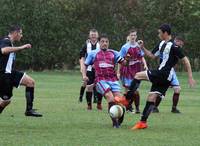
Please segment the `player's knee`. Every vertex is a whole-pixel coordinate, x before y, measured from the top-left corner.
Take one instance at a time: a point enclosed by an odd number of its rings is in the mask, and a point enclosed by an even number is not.
[[[0,105],[1,107],[5,107],[9,104],[10,104],[11,101],[9,96],[3,96],[0,101]]]
[[[174,92],[179,94],[181,91],[181,87],[179,86],[175,88],[174,87]]]
[[[89,85],[87,85],[87,91],[89,92],[93,92],[93,88],[94,88],[93,84]]]
[[[29,79],[28,82],[27,86],[30,87],[34,87],[35,85],[35,81],[33,79]]]
[[[135,79],[139,79],[140,76],[139,73],[136,73],[134,77]]]

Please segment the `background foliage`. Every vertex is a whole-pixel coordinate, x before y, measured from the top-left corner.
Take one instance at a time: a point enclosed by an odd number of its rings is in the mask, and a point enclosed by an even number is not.
[[[145,40],[147,48],[152,49],[156,44],[159,41],[157,35],[157,28],[163,23],[170,23],[173,28],[174,35],[180,34],[184,36],[186,40],[186,44],[184,49],[188,57],[189,56],[194,70],[200,70],[200,45],[199,41],[200,35],[200,1],[198,0],[146,0],[111,0],[107,1],[97,0],[0,0],[0,36],[3,36],[7,34],[7,29],[10,24],[18,24],[22,25],[24,33],[24,40],[20,43],[31,43],[34,48],[18,53],[17,64],[20,69],[31,69],[35,70],[54,69],[73,69],[78,64],[79,52],[84,43],[87,38],[89,28],[95,28],[101,32],[107,33],[110,37],[111,41],[111,48],[119,49],[125,41],[128,30],[134,26],[134,27],[138,28],[138,37]],[[151,62],[149,63],[154,67],[157,63]],[[182,70],[182,66],[180,66],[178,70]]]

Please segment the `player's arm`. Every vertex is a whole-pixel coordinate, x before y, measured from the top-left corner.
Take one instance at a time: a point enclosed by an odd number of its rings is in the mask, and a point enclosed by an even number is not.
[[[148,67],[146,61],[144,57],[142,57],[142,62],[145,70],[148,70]]]
[[[85,67],[84,61],[85,63],[85,57],[81,57],[79,60],[80,66],[80,72],[82,72],[84,65]]]
[[[80,51],[79,57],[80,59],[79,58],[80,68],[80,72],[82,72],[83,68],[83,67],[85,64],[84,65],[85,59],[85,58],[87,51],[87,46],[86,43]]]
[[[188,75],[188,82],[191,87],[193,87],[196,83],[194,79],[193,78],[191,66],[189,59],[185,56],[186,57],[184,57],[181,59],[187,71]]]
[[[19,51],[27,48],[31,48],[32,47],[31,44],[25,44],[25,45],[17,47],[8,47],[10,46],[1,48],[1,52],[2,54],[6,54],[14,52],[18,52]]]
[[[145,48],[144,46],[144,42],[142,40],[138,40],[138,44],[139,44],[141,49],[143,50],[145,55],[152,59],[156,59],[158,57],[150,51]],[[153,49],[153,51],[154,51],[154,50]]]

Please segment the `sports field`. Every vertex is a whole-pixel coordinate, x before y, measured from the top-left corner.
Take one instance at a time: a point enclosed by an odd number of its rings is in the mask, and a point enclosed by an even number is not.
[[[144,130],[136,131],[132,131],[128,129],[141,117],[138,115],[126,114],[124,122],[120,129],[113,129],[111,125],[111,121],[107,113],[107,105],[104,99],[102,112],[96,110],[95,105],[92,111],[86,111],[86,100],[82,103],[78,103],[78,99],[81,77],[78,72],[44,72],[40,73],[37,72],[33,73],[29,73],[36,81],[36,93],[35,107],[39,109],[39,112],[43,113],[44,117],[40,118],[26,117],[24,115],[25,106],[24,87],[14,91],[14,96],[12,102],[0,116],[0,146],[200,146],[200,89],[198,84],[193,90],[189,88],[187,82],[186,74],[180,73],[178,75],[182,87],[181,100],[180,98],[179,108],[183,114],[173,114],[170,112],[171,108],[171,103],[172,89],[168,90],[166,98],[161,104],[159,114],[152,114],[149,119],[149,128]],[[150,84],[143,81],[140,89],[141,99],[141,111],[145,103],[145,99],[150,87]],[[199,84],[200,81],[200,73],[194,73],[194,79],[196,79]]]

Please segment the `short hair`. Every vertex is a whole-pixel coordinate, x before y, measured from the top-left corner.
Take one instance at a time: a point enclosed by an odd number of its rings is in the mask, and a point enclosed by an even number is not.
[[[20,31],[22,29],[21,26],[17,25],[11,25],[9,28],[9,33],[12,33],[16,31]]]
[[[105,34],[102,34],[100,35],[99,40],[102,40],[100,39],[105,38],[109,40],[109,39],[108,35],[104,33]]]
[[[183,36],[179,35],[174,37],[176,38],[174,39],[179,40],[184,42],[185,40]]]
[[[91,28],[89,32],[97,32],[98,34],[98,31],[94,28],[92,28],[92,30]]]
[[[163,33],[167,32],[169,36],[170,34],[171,36],[171,26],[168,24],[162,24],[159,28]]]
[[[137,29],[136,28],[132,28],[131,31],[130,29],[128,33],[130,34],[134,32],[138,33],[137,32]]]

